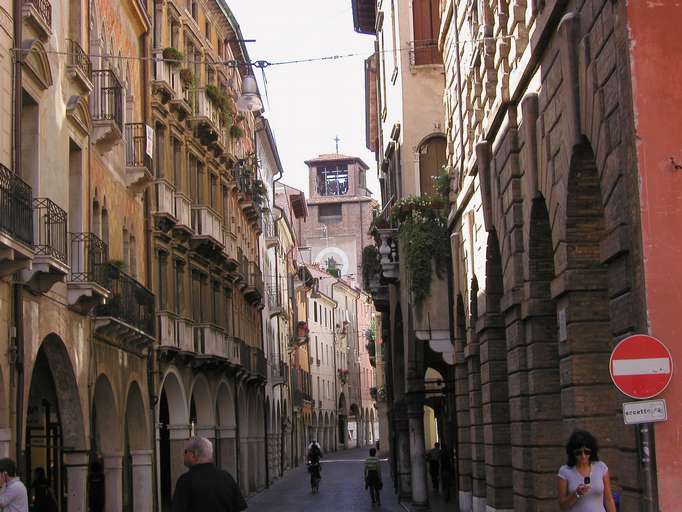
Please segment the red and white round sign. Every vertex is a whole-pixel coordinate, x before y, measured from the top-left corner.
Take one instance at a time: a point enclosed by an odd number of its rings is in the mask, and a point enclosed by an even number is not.
[[[664,391],[670,382],[673,371],[673,362],[670,352],[664,344],[655,338],[647,335],[632,335],[619,342],[612,352],[610,360],[610,372],[613,382],[620,391],[631,398],[640,399],[647,399],[652,398]]]

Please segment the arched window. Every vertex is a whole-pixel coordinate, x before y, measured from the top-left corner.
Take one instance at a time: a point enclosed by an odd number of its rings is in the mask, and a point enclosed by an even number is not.
[[[92,232],[99,237],[102,238],[101,223],[101,212],[99,203],[97,199],[94,198],[92,208]]]
[[[106,200],[104,200],[102,209],[101,214],[101,239],[107,244],[109,244],[109,230],[108,211],[106,207]]]
[[[419,150],[420,195],[431,195],[435,193],[435,185],[434,178],[440,175],[443,171],[443,167],[446,163],[446,140],[444,136],[435,136],[426,140],[420,145]]]

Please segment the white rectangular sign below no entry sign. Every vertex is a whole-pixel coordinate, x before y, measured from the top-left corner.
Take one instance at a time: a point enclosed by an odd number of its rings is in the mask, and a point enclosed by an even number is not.
[[[623,403],[623,416],[625,424],[634,424],[667,421],[666,401],[662,399],[656,400],[640,401]]]

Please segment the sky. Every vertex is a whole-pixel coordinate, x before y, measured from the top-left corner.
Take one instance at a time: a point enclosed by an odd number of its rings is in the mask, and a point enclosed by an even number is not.
[[[272,66],[265,68],[266,88],[260,70],[254,69],[260,88],[266,116],[271,124],[284,169],[283,182],[308,193],[307,167],[303,162],[324,153],[332,153],[336,151],[334,138],[339,135],[339,153],[361,157],[370,167],[368,174],[368,186],[377,198],[379,189],[373,152],[367,150],[365,142],[365,104],[364,61],[373,51],[373,37],[355,33],[353,26],[351,0],[296,0],[292,2],[277,0],[229,0],[228,4],[236,17],[245,39],[256,39],[247,45],[251,61],[262,60],[277,62],[352,53],[360,56],[328,61]]]

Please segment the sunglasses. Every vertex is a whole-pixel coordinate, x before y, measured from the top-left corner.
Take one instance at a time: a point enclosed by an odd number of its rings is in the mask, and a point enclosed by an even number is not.
[[[575,450],[574,451],[573,453],[575,457],[578,457],[583,454],[587,456],[590,456],[592,452],[593,451],[587,448],[584,448]]]

